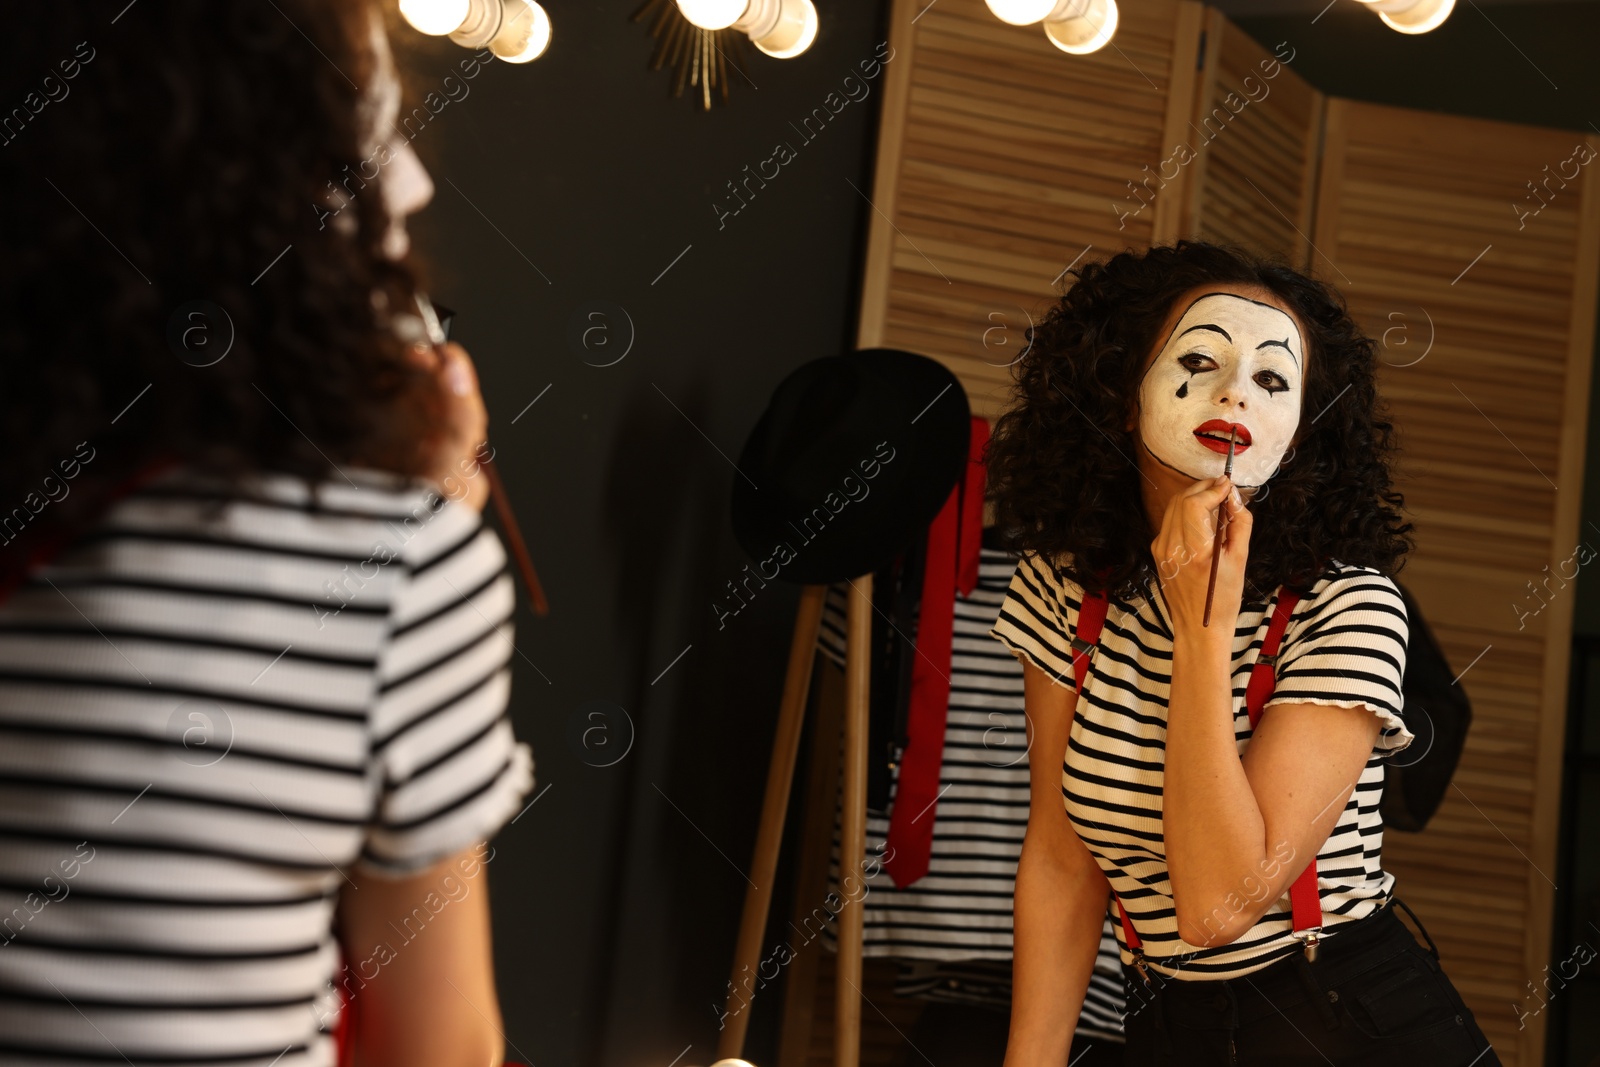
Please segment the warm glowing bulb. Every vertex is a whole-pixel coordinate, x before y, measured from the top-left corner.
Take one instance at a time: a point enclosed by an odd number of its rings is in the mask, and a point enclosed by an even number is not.
[[[685,18],[695,26],[708,30],[718,30],[730,27],[745,13],[749,0],[677,0],[678,7]]]
[[[490,51],[500,59],[512,63],[525,63],[537,58],[547,49],[551,36],[551,23],[546,11],[533,0],[504,0],[505,12],[501,27],[489,44]]]
[[[1419,34],[1428,32],[1438,27],[1448,18],[1453,9],[1454,0],[1424,0],[1401,12],[1379,11],[1379,17],[1386,25],[1402,33]]]
[[[400,0],[399,9],[401,14],[412,27],[425,34],[439,36],[448,34],[459,28],[467,19],[470,7],[470,0]]]
[[[988,7],[997,18],[1012,25],[1026,26],[1036,23],[1048,16],[1056,7],[1058,0],[986,0]]]
[[[757,49],[774,58],[785,59],[800,55],[810,47],[816,36],[819,24],[817,13],[812,0],[782,0],[782,12],[774,29],[759,38],[752,37],[752,42]]]
[[[1111,40],[1117,29],[1119,16],[1116,0],[1087,0],[1076,5],[1079,13],[1065,19],[1045,21],[1044,26],[1047,37],[1055,47],[1071,54],[1087,54],[1097,51]]]

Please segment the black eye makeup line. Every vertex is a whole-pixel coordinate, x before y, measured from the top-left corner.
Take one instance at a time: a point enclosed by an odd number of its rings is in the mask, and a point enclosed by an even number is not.
[[[1197,357],[1209,360],[1215,363],[1219,361],[1203,351],[1191,351],[1176,357],[1176,363],[1190,375],[1189,379],[1181,383],[1174,395],[1180,399],[1187,398],[1189,384],[1198,373],[1209,373],[1211,369],[1196,369],[1184,365],[1184,361],[1192,357]],[[1262,385],[1263,389],[1270,395],[1290,391],[1292,387],[1282,374],[1270,368],[1263,368],[1263,372],[1271,374],[1282,384],[1275,388]],[[1276,345],[1280,342],[1271,341],[1258,346],[1258,350],[1268,344]]]
[[[1215,291],[1202,294],[1185,307],[1177,321],[1181,322],[1184,315],[1202,300],[1215,296],[1226,296],[1268,308],[1283,314],[1288,315],[1282,309],[1270,303],[1226,292]],[[1197,329],[1212,330],[1222,335],[1232,344],[1232,337],[1219,326],[1214,324],[1201,324],[1187,328],[1178,335],[1170,335],[1163,341],[1162,349],[1170,346],[1175,339]],[[1270,340],[1257,346],[1257,350],[1268,345],[1284,347],[1299,370],[1300,366],[1298,359],[1288,345],[1287,339],[1283,342]],[[1145,370],[1146,377],[1159,360],[1152,360],[1150,367]]]

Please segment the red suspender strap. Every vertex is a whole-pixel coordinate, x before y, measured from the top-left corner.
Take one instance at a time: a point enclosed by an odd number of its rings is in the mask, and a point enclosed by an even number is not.
[[[1077,693],[1081,694],[1086,677],[1090,654],[1097,642],[1107,612],[1107,601],[1103,594],[1085,594],[1081,601],[1076,635],[1071,639],[1073,668]]]
[[[1256,727],[1275,682],[1275,668],[1281,642],[1290,617],[1299,598],[1292,590],[1281,589],[1274,613],[1247,687],[1247,705],[1252,731]],[[1317,935],[1322,923],[1316,859],[1314,854],[1310,862],[1291,886],[1290,893],[1293,915],[1293,929],[1298,936],[1303,930],[1308,932],[1300,939],[1306,943],[1308,955],[1314,956]]]
[[[1275,666],[1282,638],[1293,610],[1299,599],[1297,594],[1287,589],[1282,589],[1256,661],[1252,669],[1247,685],[1246,702],[1252,731],[1257,726],[1266,701],[1273,691],[1275,683]]]

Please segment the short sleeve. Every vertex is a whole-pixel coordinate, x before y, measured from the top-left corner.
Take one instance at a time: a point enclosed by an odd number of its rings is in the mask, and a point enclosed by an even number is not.
[[[371,773],[376,780],[376,802],[358,866],[380,875],[401,876],[418,871],[495,834],[517,812],[534,783],[530,746],[515,739],[508,714],[514,588],[501,542],[475,510],[434,496],[417,521],[391,528],[401,547],[394,565],[405,568],[390,608],[390,630],[378,657],[376,694],[371,717]]]
[[[1415,739],[1403,720],[1404,699],[1402,689],[1409,632],[1406,609],[1397,587],[1389,577],[1370,571],[1354,571],[1330,579],[1314,597],[1300,602],[1288,626],[1277,665],[1275,687],[1265,706],[1288,703],[1306,703],[1347,707],[1367,706],[1379,716],[1382,725],[1373,754],[1388,757],[1406,748]]]
[[[1077,586],[1058,574],[1053,565],[1030,553],[1020,559],[997,618],[989,633],[1003,644],[1016,658],[1028,660],[1058,683],[1069,688],[1075,687],[1070,651],[1070,632],[1076,621],[1081,595]]]

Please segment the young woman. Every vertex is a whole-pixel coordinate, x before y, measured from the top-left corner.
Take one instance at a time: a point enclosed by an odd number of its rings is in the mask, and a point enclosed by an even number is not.
[[[377,0],[163,0],[111,5],[63,0],[18,11],[0,42],[0,100],[23,105],[0,133],[0,294],[0,437],[0,1000],[0,1063],[166,1063],[330,1067],[338,1032],[354,1040],[346,1062],[423,1067],[499,1065],[504,1048],[490,949],[485,840],[520,810],[532,785],[531,754],[507,719],[512,591],[503,549],[479,516],[488,489],[478,463],[487,421],[470,360],[457,346],[417,351],[401,334],[421,276],[408,250],[403,218],[426,202],[432,186],[395,122],[400,91]]]
[[[1400,714],[1408,622],[1392,575],[1410,545],[1390,476],[1392,433],[1374,391],[1374,352],[1332,289],[1289,268],[1205,243],[1183,241],[1086,266],[1039,327],[1017,368],[1016,403],[998,420],[988,459],[999,527],[1022,558],[993,632],[1024,664],[1032,792],[1015,896],[1014,998],[1006,1067],[1064,1064],[1108,905],[1118,929],[1128,995],[1127,1064],[1489,1065],[1499,1062],[1449,979],[1394,913],[1394,876],[1381,868],[1382,760],[1414,740]],[[1218,511],[1227,516],[1208,622],[1205,616]],[[1262,647],[1284,605],[1276,663]],[[1106,610],[1097,639],[1090,636],[1099,596]],[[1313,861],[1314,881],[1292,888]],[[1249,703],[1265,705],[1254,730]],[[1265,701],[1247,690],[1273,683]]]

